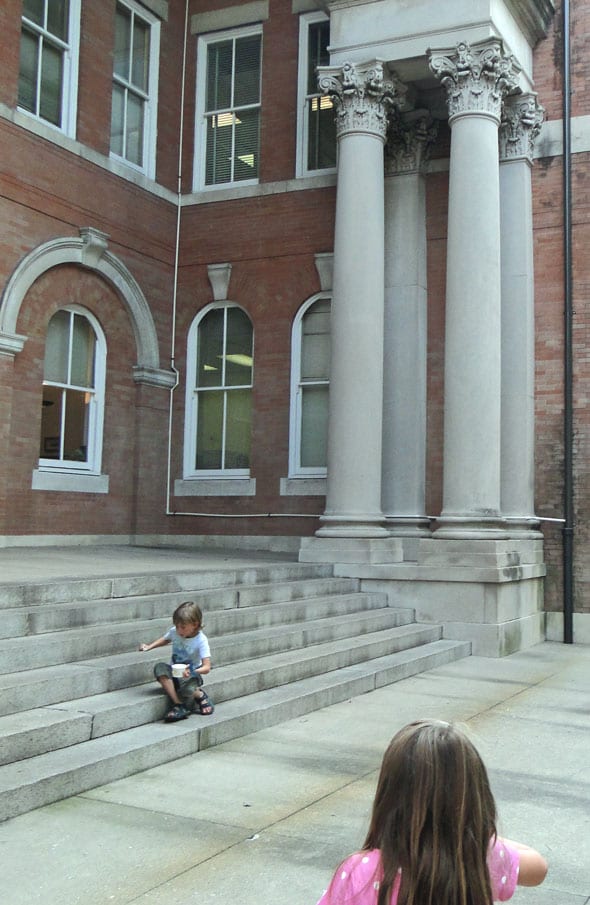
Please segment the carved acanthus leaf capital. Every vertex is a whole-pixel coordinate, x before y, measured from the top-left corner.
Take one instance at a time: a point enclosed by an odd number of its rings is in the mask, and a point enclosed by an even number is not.
[[[429,64],[432,71],[446,89],[450,123],[453,118],[462,114],[487,114],[500,122],[502,102],[505,96],[516,89],[521,68],[513,56],[504,54],[501,42],[494,41],[472,46],[464,42],[458,44],[454,54],[430,52]]]
[[[383,65],[379,60],[369,64],[361,65],[346,63],[338,67],[318,67],[318,85],[321,92],[330,96],[335,108],[337,136],[339,138],[350,132],[364,132],[375,136],[385,141],[389,110],[397,101],[398,105],[406,90],[404,86],[395,79],[384,79]]]
[[[537,93],[527,93],[507,98],[502,113],[502,118],[499,135],[500,151],[500,160],[507,160],[525,158],[532,163],[534,150],[534,143],[541,130],[544,119],[545,110],[538,102]]]
[[[438,134],[438,125],[432,118],[429,112],[424,110],[402,115],[398,113],[391,117],[385,149],[385,169],[386,175],[396,175],[406,173],[419,172],[427,160],[432,145],[435,141]]]

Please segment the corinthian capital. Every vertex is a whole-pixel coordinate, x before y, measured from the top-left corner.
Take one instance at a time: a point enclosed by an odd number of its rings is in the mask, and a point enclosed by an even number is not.
[[[504,55],[501,41],[492,41],[472,46],[464,42],[458,44],[454,53],[430,51],[430,68],[446,89],[449,114],[449,121],[462,114],[487,114],[500,122],[502,102],[505,95],[516,89],[521,68],[513,56]]]
[[[379,60],[362,66],[347,62],[340,67],[318,67],[318,84],[321,92],[330,96],[336,111],[337,138],[349,132],[363,132],[374,135],[385,142],[388,111],[399,97],[403,96],[406,89],[397,81],[384,80],[383,65]]]
[[[535,140],[540,132],[544,117],[545,110],[538,102],[537,93],[527,93],[507,98],[502,113],[502,118],[499,135],[500,151],[500,160],[527,158],[532,164]]]
[[[432,118],[428,111],[423,110],[401,115],[393,115],[390,122],[385,149],[385,175],[395,175],[419,172],[423,167],[428,158],[430,149],[438,134],[438,125]]]

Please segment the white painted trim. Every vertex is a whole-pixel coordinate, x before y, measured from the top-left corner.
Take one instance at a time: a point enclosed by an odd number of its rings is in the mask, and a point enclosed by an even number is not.
[[[331,292],[322,291],[309,298],[299,309],[293,321],[291,337],[291,378],[289,432],[289,470],[288,479],[300,480],[305,479],[326,479],[327,468],[305,468],[299,465],[299,456],[301,444],[301,420],[302,416],[301,403],[302,396],[300,382],[301,346],[301,332],[303,317],[314,304],[323,300],[332,301]]]
[[[151,179],[155,179],[156,171],[156,152],[158,113],[158,94],[160,43],[160,32],[161,24],[159,18],[145,9],[133,0],[117,0],[129,9],[150,27],[150,55],[148,81],[148,96],[145,102],[144,113],[145,117],[143,135],[144,161],[142,166],[138,166],[127,159],[112,152],[109,156],[130,168],[146,175]],[[116,83],[112,74],[111,79],[111,88]]]
[[[307,166],[308,150],[308,120],[306,115],[307,111],[307,71],[309,51],[309,26],[317,22],[328,21],[329,18],[323,11],[306,12],[300,16],[299,31],[298,80],[296,155],[296,177],[301,178],[321,174],[336,174],[336,167],[319,170],[308,170]]]
[[[249,180],[232,181],[224,184],[206,185],[206,143],[205,110],[207,79],[207,66],[208,48],[210,44],[215,44],[227,39],[237,39],[251,35],[261,35],[261,81],[262,79],[262,58],[263,54],[262,39],[262,25],[253,25],[200,36],[197,42],[196,91],[194,151],[193,168],[193,192],[200,192],[205,193],[222,191],[222,200],[229,200],[224,188],[234,189],[236,185],[246,187],[259,185],[259,177]],[[258,108],[260,116],[262,116],[262,86]]]
[[[40,469],[34,469],[32,475],[32,489],[37,490],[57,492],[69,492],[101,494],[109,494],[109,475],[94,475],[53,471],[48,471]]]

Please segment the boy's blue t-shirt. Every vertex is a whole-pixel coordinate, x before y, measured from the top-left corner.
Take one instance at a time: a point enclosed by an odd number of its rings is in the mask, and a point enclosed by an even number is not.
[[[203,632],[199,631],[196,636],[188,638],[183,638],[178,635],[174,626],[165,633],[164,637],[172,643],[171,664],[178,663],[186,663],[190,665],[192,675],[196,669],[202,665],[202,660],[206,657],[210,657],[210,650],[208,640]]]

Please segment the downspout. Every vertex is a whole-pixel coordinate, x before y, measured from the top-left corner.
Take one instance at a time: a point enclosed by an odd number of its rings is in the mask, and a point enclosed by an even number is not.
[[[573,584],[574,504],[573,469],[573,356],[572,329],[573,315],[572,270],[572,189],[571,144],[571,56],[570,33],[570,0],[563,0],[563,197],[564,219],[564,427],[564,513],[565,521],[563,529],[563,609],[564,621],[563,642],[569,644],[573,643]]]
[[[166,515],[173,514],[170,507],[171,491],[171,465],[174,395],[179,383],[179,374],[175,364],[175,345],[179,260],[182,199],[182,175],[183,155],[184,121],[185,87],[189,12],[189,0],[186,0],[184,30],[180,96],[179,145],[177,172],[177,206],[174,265],[171,327],[170,369],[175,374],[175,384],[170,388],[168,419]]]

